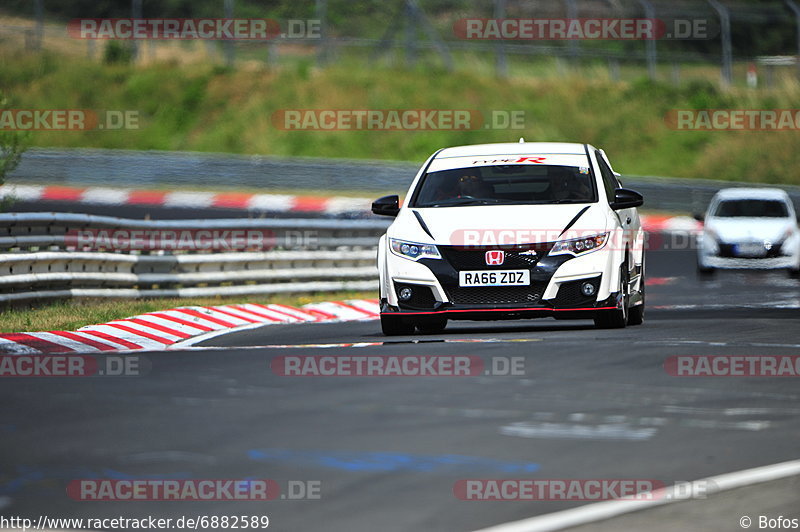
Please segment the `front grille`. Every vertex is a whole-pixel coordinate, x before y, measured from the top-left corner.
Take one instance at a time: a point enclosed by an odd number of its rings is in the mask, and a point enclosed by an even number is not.
[[[553,244],[541,244],[532,247],[518,248],[511,250],[505,250],[505,259],[503,264],[491,266],[486,264],[485,255],[490,248],[481,248],[473,249],[445,246],[440,246],[439,249],[445,259],[457,270],[513,269],[529,269],[534,267],[542,257],[546,256]],[[536,255],[522,254],[530,250],[536,251]]]
[[[395,283],[395,291],[398,296],[399,305],[403,308],[416,309],[433,309],[437,301],[434,296],[431,288],[427,286],[401,283]],[[406,287],[410,288],[412,291],[412,297],[406,301],[399,300],[399,293],[401,289]]]
[[[461,305],[524,304],[534,304],[539,302],[545,287],[540,284],[534,284],[529,286],[495,287],[456,287],[446,288],[450,299],[453,303]]]
[[[553,304],[557,308],[572,308],[593,305],[596,300],[596,295],[599,288],[600,278],[588,279],[595,287],[595,295],[587,297],[582,294],[580,286],[588,280],[587,279],[563,283],[560,286]]]

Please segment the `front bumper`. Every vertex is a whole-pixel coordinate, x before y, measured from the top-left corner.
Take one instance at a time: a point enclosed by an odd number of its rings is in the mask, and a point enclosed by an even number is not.
[[[490,320],[550,317],[561,319],[592,318],[599,312],[620,308],[619,294],[610,292],[609,287],[618,285],[618,261],[613,260],[609,250],[602,249],[576,257],[569,255],[548,256],[548,249],[539,249],[533,257],[525,253],[506,252],[506,262],[495,269],[482,263],[484,250],[458,251],[443,249],[443,259],[424,259],[414,262],[389,256],[389,272],[385,279],[382,291],[381,313],[417,317],[446,317],[450,319]],[[459,270],[526,269],[530,271],[531,284],[526,286],[476,287],[459,287]],[[580,288],[587,282],[595,286],[592,296],[584,296]],[[398,296],[403,288],[411,288],[412,297],[402,301]]]
[[[759,242],[727,243],[711,241],[707,238],[701,241],[701,246],[698,251],[698,264],[704,268],[727,269],[798,269],[800,265],[800,249],[795,241],[778,242],[768,246],[764,245],[761,256],[741,256],[736,247],[743,244],[760,244]]]
[[[487,307],[476,306],[469,308],[464,308],[446,303],[435,310],[427,311],[403,309],[389,305],[385,300],[381,301],[380,313],[413,317],[444,317],[449,319],[474,320],[531,319],[537,318],[550,317],[558,319],[593,319],[599,312],[618,309],[618,298],[614,296],[601,303],[595,303],[594,306],[578,308],[560,308],[541,306],[513,307]]]
[[[704,256],[701,261],[702,265],[707,268],[724,269],[798,269],[800,262],[797,258],[791,257],[755,258],[739,258],[712,256]]]

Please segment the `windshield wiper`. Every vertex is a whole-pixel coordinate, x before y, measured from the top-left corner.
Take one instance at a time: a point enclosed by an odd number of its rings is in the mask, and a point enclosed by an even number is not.
[[[450,206],[465,205],[478,205],[492,203],[498,203],[499,200],[483,198],[482,199],[476,198],[455,198],[451,200],[441,201],[436,203],[416,206],[421,208],[430,207]]]

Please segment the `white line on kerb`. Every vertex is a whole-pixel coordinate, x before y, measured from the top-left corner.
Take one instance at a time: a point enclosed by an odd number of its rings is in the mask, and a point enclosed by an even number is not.
[[[697,499],[688,499],[676,496],[678,492],[673,485],[653,492],[653,500],[632,501],[628,500],[611,500],[586,505],[576,508],[497,525],[475,531],[476,532],[536,532],[555,531],[608,519],[621,515],[675,502],[684,502]],[[707,483],[707,495],[755,484],[771,481],[800,474],[800,459],[729,473],[698,480],[697,483]]]

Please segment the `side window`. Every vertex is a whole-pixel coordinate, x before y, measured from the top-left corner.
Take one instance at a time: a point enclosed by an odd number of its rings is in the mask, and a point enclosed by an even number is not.
[[[595,156],[600,169],[608,201],[610,202],[614,201],[615,193],[617,186],[617,181],[613,172],[606,163],[602,155],[596,150]]]

